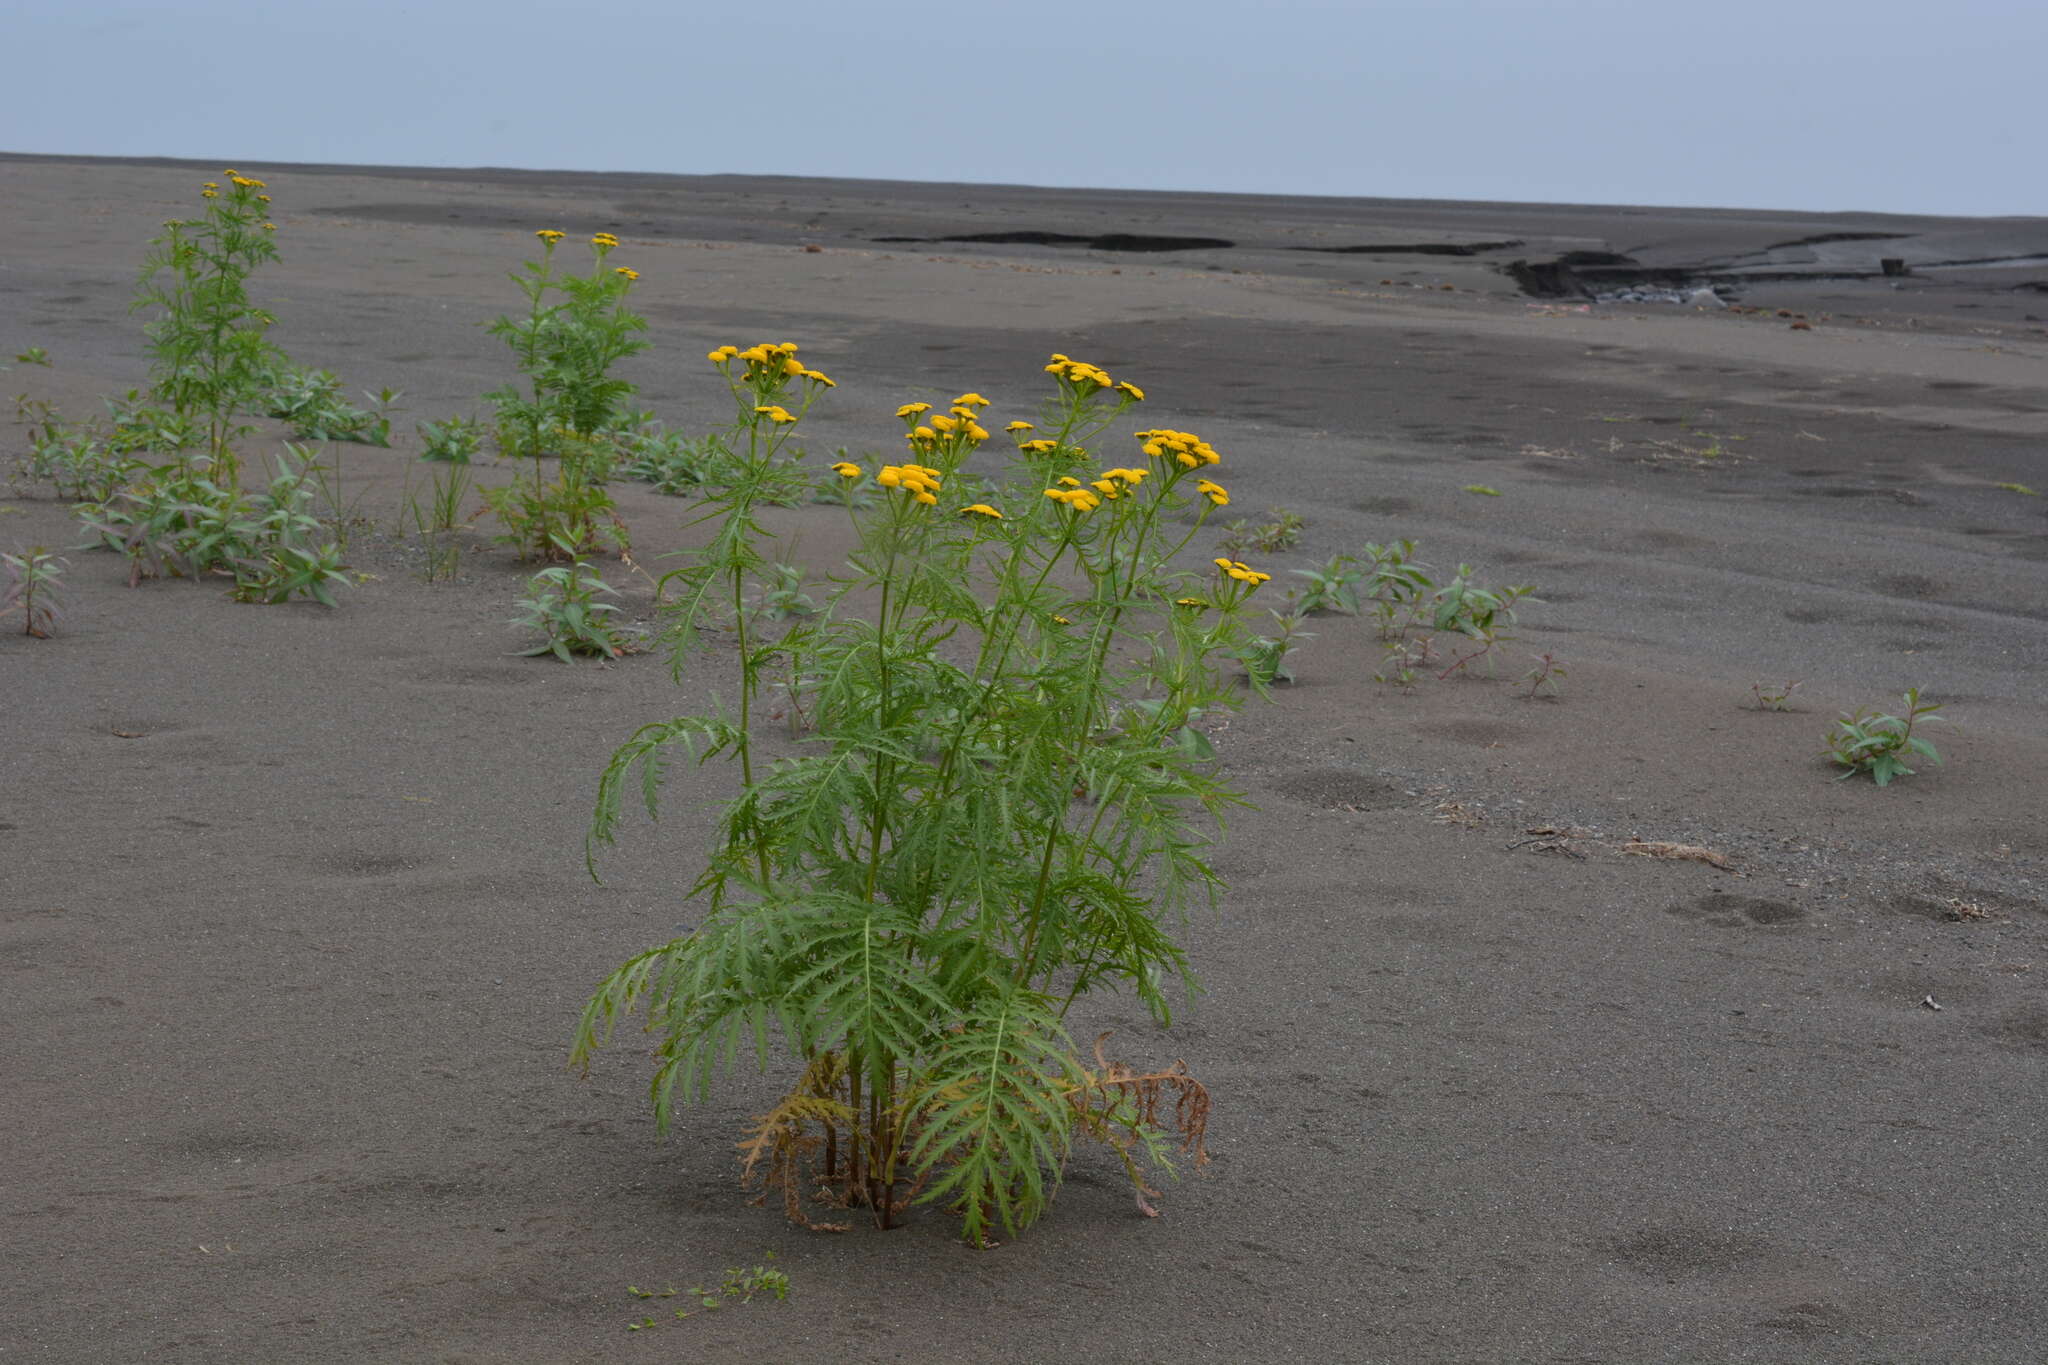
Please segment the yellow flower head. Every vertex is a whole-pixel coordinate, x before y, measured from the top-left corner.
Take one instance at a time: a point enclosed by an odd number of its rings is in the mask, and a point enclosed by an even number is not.
[[[1056,482],[1065,489],[1079,488],[1081,484],[1079,479],[1068,475],[1058,476]]]
[[[241,174],[234,168],[225,168],[223,174],[228,175],[231,179]]]
[[[1207,497],[1216,507],[1227,506],[1230,500],[1227,491],[1220,486],[1206,479],[1202,479],[1197,482],[1197,492],[1201,495]]]
[[[1197,597],[1183,597],[1176,599],[1175,604],[1179,606],[1194,609],[1206,608],[1209,604],[1205,600]]]
[[[808,381],[820,384],[828,388],[836,387],[835,382],[823,373],[814,369],[799,369],[799,377]]]
[[[990,405],[990,400],[975,392],[971,392],[962,395],[954,400],[954,407],[967,407],[979,409]]]
[[[754,410],[758,413],[766,415],[772,423],[780,425],[797,422],[798,418],[779,405],[757,405]]]
[[[1057,443],[1049,439],[1040,438],[1021,443],[1019,447],[1020,451],[1030,454],[1042,454],[1049,453],[1057,448]]]
[[[213,199],[218,197],[218,191],[211,189],[204,189],[201,196],[206,199]]]
[[[1118,391],[1134,401],[1144,401],[1145,395],[1142,389],[1130,382],[1119,382],[1113,386]]]
[[[1008,432],[1028,432],[1036,429],[1034,425],[1028,421],[1016,420],[1008,424],[1005,429]]]
[[[785,357],[782,362],[782,372],[787,377],[797,377],[805,373],[805,365],[791,357]]]
[[[1095,493],[1083,488],[1052,488],[1045,490],[1045,496],[1064,505],[1073,511],[1086,513],[1100,506],[1102,499]]]
[[[932,442],[937,440],[937,433],[930,427],[921,425],[914,428],[908,435],[908,439],[914,442]]]
[[[1263,582],[1270,581],[1271,575],[1251,569],[1241,562],[1219,557],[1213,561],[1222,573],[1234,580],[1245,583],[1254,589]]]
[[[549,245],[553,245],[563,239],[565,235],[562,231],[553,229],[536,230],[535,235]]]
[[[1072,624],[1070,619],[1062,615],[1056,614],[1052,614],[1050,619],[1057,624],[1064,626],[1068,626]]]
[[[606,248],[616,248],[619,244],[618,238],[607,232],[603,232],[594,235],[591,239],[591,245]]]
[[[261,202],[267,204],[271,202],[271,197],[266,194],[259,194],[255,197]]]
[[[261,225],[263,230],[270,232],[275,232],[277,228],[275,223],[266,221]]]
[[[899,489],[912,493],[915,500],[923,505],[935,505],[935,495],[941,486],[939,472],[921,465],[906,464],[899,466],[884,466],[876,476],[877,483],[884,488]]]
[[[202,188],[216,190],[220,187],[217,182],[204,182]]]
[[[615,273],[625,277],[629,282],[639,279],[639,273],[632,269],[625,267],[614,267]]]
[[[930,426],[938,432],[951,435],[959,426],[959,421],[955,417],[945,414],[937,414],[930,419]]]
[[[984,503],[975,503],[961,509],[963,514],[973,514],[992,519],[1002,519],[1002,515],[999,511]]]
[[[740,354],[735,346],[726,345],[715,349],[707,353],[707,359],[712,365],[721,367]]]
[[[906,403],[895,412],[898,418],[909,420],[932,410],[930,403]]]
[[[830,466],[833,472],[846,479],[856,479],[861,477],[863,471],[860,465],[849,461],[839,461]]]

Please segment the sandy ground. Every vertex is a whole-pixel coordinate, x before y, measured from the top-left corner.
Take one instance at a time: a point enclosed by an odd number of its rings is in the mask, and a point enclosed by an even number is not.
[[[1735,311],[1526,300],[1499,268],[1508,258],[1595,249],[1678,263],[1826,254],[1788,241],[1883,230],[1865,253],[1939,259],[2048,252],[2048,224],[1696,211],[1242,199],[824,182],[256,167],[276,196],[285,261],[259,278],[286,349],[361,386],[403,388],[410,419],[469,410],[510,372],[487,321],[538,225],[619,233],[656,345],[624,369],[671,424],[706,427],[723,413],[708,346],[789,338],[841,385],[816,415],[810,448],[894,449],[896,404],[978,388],[1004,419],[1035,407],[1046,352],[1082,355],[1147,388],[1146,423],[1197,428],[1223,451],[1236,512],[1290,506],[1308,525],[1280,570],[1405,535],[1433,562],[1539,588],[1504,678],[1385,688],[1363,624],[1321,617],[1290,686],[1216,735],[1226,770],[1254,800],[1219,856],[1229,898],[1185,935],[1208,992],[1164,1035],[1113,997],[1074,1021],[1137,1060],[1183,1057],[1216,1094],[1211,1170],[1171,1186],[1159,1221],[1138,1217],[1109,1162],[1082,1154],[1054,1211],[1015,1244],[976,1254],[930,1213],[895,1233],[807,1234],[744,1202],[730,1142],[783,1078],[744,1073],[657,1142],[631,1041],[581,1079],[564,1067],[575,1012],[602,972],[691,920],[680,896],[723,773],[681,773],[666,821],[633,829],[601,889],[582,877],[579,846],[603,758],[636,724],[691,710],[731,678],[717,656],[672,679],[659,656],[571,668],[512,656],[523,570],[479,533],[455,582],[426,583],[398,524],[418,449],[339,448],[358,586],[338,609],[236,606],[211,584],[125,586],[112,557],[75,551],[59,637],[0,636],[0,1361],[1040,1361],[2037,1361],[2048,1355],[2048,798],[2048,501],[1996,485],[2048,486],[2047,268],[1757,282]],[[0,158],[0,358],[40,344],[56,362],[0,381],[78,413],[146,378],[128,295],[145,238],[189,204],[196,168]],[[1941,765],[1895,786],[1833,782],[1818,754],[1831,715],[1917,685],[1946,705]],[[698,1284],[775,1251],[794,1294],[638,1334],[628,1285]],[[1070,244],[873,241],[1017,232],[1203,236],[1233,246],[1141,253]],[[47,488],[0,499],[0,548],[76,540]],[[676,545],[688,505],[627,484],[620,497],[644,564]],[[1543,650],[1571,667],[1560,701],[1523,701],[1505,684]],[[1516,240],[1470,258],[1286,248]],[[821,573],[833,543],[825,508],[777,522]],[[1712,847],[1729,866],[1625,855],[1631,836]],[[1803,680],[1791,714],[1743,709],[1755,680]],[[614,565],[633,613],[649,614],[649,585]]]

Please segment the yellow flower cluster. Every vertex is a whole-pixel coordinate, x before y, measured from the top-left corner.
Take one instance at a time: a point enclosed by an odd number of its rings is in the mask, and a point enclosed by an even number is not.
[[[225,173],[229,174],[231,183],[241,189],[255,189],[259,190],[267,188],[266,184],[260,180],[242,176],[231,171]]]
[[[770,389],[789,378],[799,378],[828,387],[836,387],[835,382],[821,372],[807,368],[794,358],[798,348],[794,343],[760,343],[743,351],[732,345],[723,345],[707,353],[707,361],[723,370],[735,359],[743,361],[747,367],[745,381],[751,384],[760,384],[765,381]]]
[[[1041,438],[1022,442],[1019,447],[1020,452],[1031,454],[1048,454],[1057,448],[1057,441]]]
[[[619,246],[619,241],[614,235],[607,232],[600,232],[591,238],[591,245],[609,250]]]
[[[1271,575],[1251,569],[1241,562],[1219,557],[1212,561],[1224,575],[1237,581],[1245,583],[1255,588],[1263,582],[1270,581]]]
[[[973,514],[992,519],[1002,519],[1001,512],[986,503],[977,503],[961,508],[962,514]]]
[[[936,504],[936,494],[940,488],[941,471],[917,464],[884,466],[877,474],[876,481],[881,487],[893,489],[900,488],[911,493],[917,502],[927,506]]]
[[[1118,468],[1103,471],[1103,475],[1092,482],[1091,486],[1099,492],[1104,500],[1115,500],[1128,490],[1137,486],[1149,474],[1148,470],[1137,468]]]
[[[967,393],[956,399],[948,413],[935,413],[931,404],[920,402],[908,403],[898,408],[896,414],[907,425],[906,439],[916,454],[937,458],[946,453],[970,449],[989,439],[989,433],[977,420],[978,409],[988,405],[989,401],[977,393]]]
[[[1197,481],[1197,492],[1201,495],[1207,497],[1215,506],[1220,507],[1228,505],[1230,499],[1228,493],[1220,486],[1206,479],[1202,479]]]
[[[1016,420],[1009,423],[1005,428],[1006,432],[1015,433],[1029,432],[1036,429],[1033,423],[1021,420]]]
[[[565,235],[562,231],[553,229],[536,230],[535,235],[548,245],[552,246],[562,240]]]
[[[635,281],[640,277],[637,271],[627,267],[615,267],[613,272],[624,277],[629,281]]]
[[[798,421],[797,417],[779,405],[756,405],[754,412],[766,415],[771,422],[777,424],[790,424]]]
[[[851,461],[839,461],[830,466],[831,470],[843,478],[854,479],[860,478],[863,472],[861,466]]]
[[[1115,384],[1106,371],[1090,363],[1072,360],[1064,354],[1054,353],[1043,371],[1076,386],[1091,386],[1090,390],[1111,388]]]
[[[1083,513],[1091,511],[1100,506],[1103,499],[1095,492],[1080,486],[1078,480],[1063,476],[1058,482],[1065,486],[1046,489],[1044,496],[1062,504],[1073,511]]]
[[[1141,441],[1143,453],[1151,458],[1162,459],[1170,457],[1187,469],[1219,463],[1220,457],[1209,444],[1193,433],[1160,429],[1133,433]]]
[[[210,182],[204,182],[202,188],[208,190],[218,190],[219,186],[217,182],[208,181]]]
[[[263,230],[270,232],[276,232],[276,223],[266,221],[261,225]]]

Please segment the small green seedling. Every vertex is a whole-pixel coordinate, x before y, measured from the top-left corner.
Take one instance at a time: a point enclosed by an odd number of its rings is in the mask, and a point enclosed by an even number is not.
[[[56,590],[67,561],[46,551],[43,547],[36,547],[23,554],[0,554],[0,564],[6,571],[6,586],[0,590],[0,614],[22,613],[24,634],[36,638],[48,638],[61,610]]]
[[[1839,717],[1834,724],[1824,756],[1846,769],[1836,780],[1844,780],[1866,771],[1878,786],[1885,786],[1895,777],[1915,772],[1902,759],[1902,754],[1919,754],[1938,764],[1942,761],[1931,743],[1913,733],[1916,723],[1935,718],[1933,713],[1941,709],[1939,704],[1922,704],[1917,686],[1904,693],[1905,713],[1903,717],[1884,714],[1869,706]]]
[[[1471,494],[1493,497],[1502,497],[1500,490],[1481,484],[1464,485],[1461,491]]]
[[[38,346],[27,348],[21,352],[17,353],[14,358],[17,363],[50,367],[52,363],[45,348]]]
[[[785,1272],[762,1265],[757,1265],[751,1268],[729,1267],[716,1288],[693,1286],[686,1293],[694,1302],[692,1307],[674,1309],[674,1317],[680,1321],[700,1312],[715,1311],[728,1306],[728,1300],[743,1305],[762,1294],[772,1294],[777,1301],[787,1300],[791,1289],[789,1276]],[[676,1298],[678,1290],[672,1286],[659,1292],[628,1285],[627,1293],[640,1300]],[[653,1316],[645,1316],[639,1320],[627,1324],[626,1330],[634,1332],[653,1329],[657,1324]],[[774,1261],[774,1252],[764,1252],[764,1261]]]
[[[1790,698],[1802,685],[1801,680],[1788,680],[1780,684],[1770,684],[1758,679],[1751,686],[1752,699],[1751,709],[1772,712],[1791,711]]]
[[[1529,689],[1522,695],[1525,700],[1541,698],[1555,700],[1561,695],[1561,683],[1569,671],[1564,663],[1548,652],[1537,657],[1536,665],[1519,681]]]

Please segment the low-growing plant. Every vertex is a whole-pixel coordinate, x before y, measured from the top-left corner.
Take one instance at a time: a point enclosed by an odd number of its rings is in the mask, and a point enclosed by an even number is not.
[[[30,432],[28,455],[20,462],[21,472],[32,480],[51,483],[59,497],[71,502],[99,502],[108,498],[125,483],[141,463],[124,452],[98,426],[66,424],[54,411],[45,410]]]
[[[1402,634],[1418,619],[1436,585],[1426,572],[1427,566],[1415,559],[1416,542],[1404,539],[1383,544],[1368,543],[1364,548],[1368,570],[1364,581],[1363,596],[1370,603],[1380,639],[1387,640]]]
[[[480,452],[487,429],[484,423],[470,416],[454,415],[438,421],[421,421],[415,426],[422,443],[422,460],[466,464]]]
[[[523,562],[571,559],[598,552],[607,545],[623,552],[629,545],[626,529],[605,486],[589,482],[566,468],[555,479],[543,482],[516,479],[511,483],[480,490],[484,506],[506,529],[494,539],[514,547]]]
[[[34,638],[49,638],[55,623],[62,613],[58,590],[67,561],[39,546],[20,554],[0,553],[0,566],[6,569],[6,585],[0,592],[0,615],[21,614],[23,633]]]
[[[1268,614],[1274,623],[1270,634],[1255,637],[1244,646],[1239,657],[1253,686],[1261,691],[1275,683],[1292,683],[1296,680],[1288,657],[1300,646],[1300,642],[1315,637],[1315,633],[1303,629],[1307,617],[1300,611],[1269,610]]]
[[[1790,704],[1792,696],[1803,685],[1801,680],[1788,680],[1774,685],[1760,679],[1752,682],[1750,708],[1758,711],[1785,712],[1792,709]]]
[[[1541,699],[1556,700],[1561,696],[1561,687],[1563,679],[1568,676],[1569,670],[1565,663],[1549,652],[1537,656],[1534,666],[1519,682],[1528,689],[1522,695],[1525,700]]]
[[[718,434],[692,438],[656,425],[634,431],[620,440],[624,471],[628,476],[650,484],[657,492],[671,496],[695,496],[700,490],[728,487],[738,475],[739,467]]]
[[[1413,692],[1421,676],[1419,670],[1433,664],[1436,660],[1432,634],[1409,636],[1404,633],[1384,641],[1382,664],[1372,677],[1375,682],[1395,686],[1406,692]]]
[[[1140,1209],[1151,1213],[1145,1168],[1180,1153],[1201,1164],[1209,1094],[1181,1064],[1140,1072],[1075,1048],[1062,1023],[1074,1002],[1098,989],[1127,988],[1162,1022],[1188,962],[1168,931],[1179,913],[1217,890],[1197,824],[1241,800],[1179,736],[1197,710],[1239,702],[1225,668],[1249,638],[1241,616],[1262,575],[1231,561],[1203,574],[1173,563],[1192,535],[1179,513],[1218,505],[1195,488],[1217,453],[1191,432],[1141,431],[1142,462],[1083,480],[1091,442],[1144,395],[1090,364],[1052,357],[1053,395],[1034,422],[1009,424],[1018,449],[1007,473],[978,484],[962,467],[987,439],[980,395],[903,406],[909,461],[877,470],[878,505],[854,518],[860,541],[827,611],[765,645],[744,604],[768,539],[756,515],[782,449],[830,380],[796,361],[794,345],[713,350],[735,400],[739,478],[707,499],[713,533],[674,573],[668,632],[680,668],[711,619],[734,624],[739,684],[717,711],[645,725],[615,754],[600,783],[591,852],[614,838],[629,783],[652,809],[670,751],[732,757],[739,783],[693,891],[704,903],[696,929],[633,957],[602,983],[585,1011],[573,1055],[585,1060],[626,1015],[644,1010],[656,1043],[655,1114],[665,1128],[675,1101],[701,1098],[723,1064],[749,1054],[765,1066],[777,1037],[794,1056],[794,1086],[750,1128],[743,1165],[802,1224],[815,1190],[888,1226],[916,1201],[958,1211],[970,1242],[1030,1224],[1051,1197],[1074,1139],[1100,1140],[1126,1166]],[[755,753],[755,703],[771,662],[807,681],[811,732],[771,765]]]
[[[373,406],[367,409],[357,406],[346,397],[341,380],[329,370],[305,369],[286,363],[274,367],[266,378],[266,390],[260,401],[264,414],[290,424],[295,440],[343,441],[389,448],[392,412],[400,395],[387,387],[375,394],[364,393]]]
[[[1430,605],[1434,632],[1453,632],[1476,642],[1478,647],[1455,659],[1439,676],[1440,680],[1467,668],[1475,660],[1486,659],[1489,676],[1494,676],[1495,649],[1512,637],[1507,632],[1516,620],[1514,604],[1535,592],[1532,586],[1483,587],[1473,581],[1470,565],[1460,564],[1454,580],[1437,591]]]
[[[111,424],[110,443],[119,453],[170,455],[208,444],[208,430],[204,421],[153,403],[148,395],[139,390],[129,390],[121,397],[104,399]]]
[[[1269,510],[1266,521],[1256,523],[1247,518],[1239,518],[1228,523],[1218,542],[1218,549],[1232,558],[1250,549],[1269,554],[1283,552],[1298,543],[1306,522],[1301,516],[1284,508],[1276,507]]]
[[[1935,719],[1942,705],[1921,703],[1919,689],[1915,686],[1904,693],[1904,715],[1895,717],[1868,706],[1838,717],[1828,736],[1824,756],[1845,769],[1836,780],[1843,780],[1866,772],[1880,788],[1899,776],[1910,775],[1916,770],[1906,764],[1904,755],[1918,754],[1939,765],[1941,758],[1931,743],[1913,732],[1919,723]]]
[[[31,346],[15,354],[14,359],[16,363],[50,367],[53,362],[45,348],[38,346]]]
[[[1296,603],[1303,613],[1312,615],[1327,612],[1354,615],[1359,611],[1358,583],[1366,576],[1355,557],[1341,554],[1333,557],[1318,569],[1296,569],[1291,572],[1308,580],[1308,586],[1300,592]]]
[[[573,557],[573,548],[564,542],[558,551],[574,561],[541,570],[530,579],[528,597],[519,603],[523,613],[514,624],[544,633],[545,641],[520,653],[525,656],[550,655],[571,664],[578,654],[612,658],[623,656],[634,638],[611,619],[621,608],[600,598],[618,594],[588,562]]]
[[[804,591],[805,574],[800,566],[778,561],[766,565],[759,575],[759,587],[753,610],[758,620],[772,621],[815,616],[820,610],[819,604]]]
[[[789,1275],[761,1263],[750,1268],[729,1267],[716,1287],[693,1286],[686,1291],[688,1306],[674,1309],[674,1319],[686,1319],[700,1312],[715,1311],[733,1305],[743,1305],[764,1294],[771,1295],[777,1302],[787,1300],[792,1288]],[[629,1284],[626,1292],[643,1302],[675,1299],[680,1292],[673,1286],[657,1292]],[[626,1325],[628,1331],[650,1330],[658,1321],[650,1315]],[[764,1261],[772,1261],[775,1253],[768,1251],[763,1254]]]

